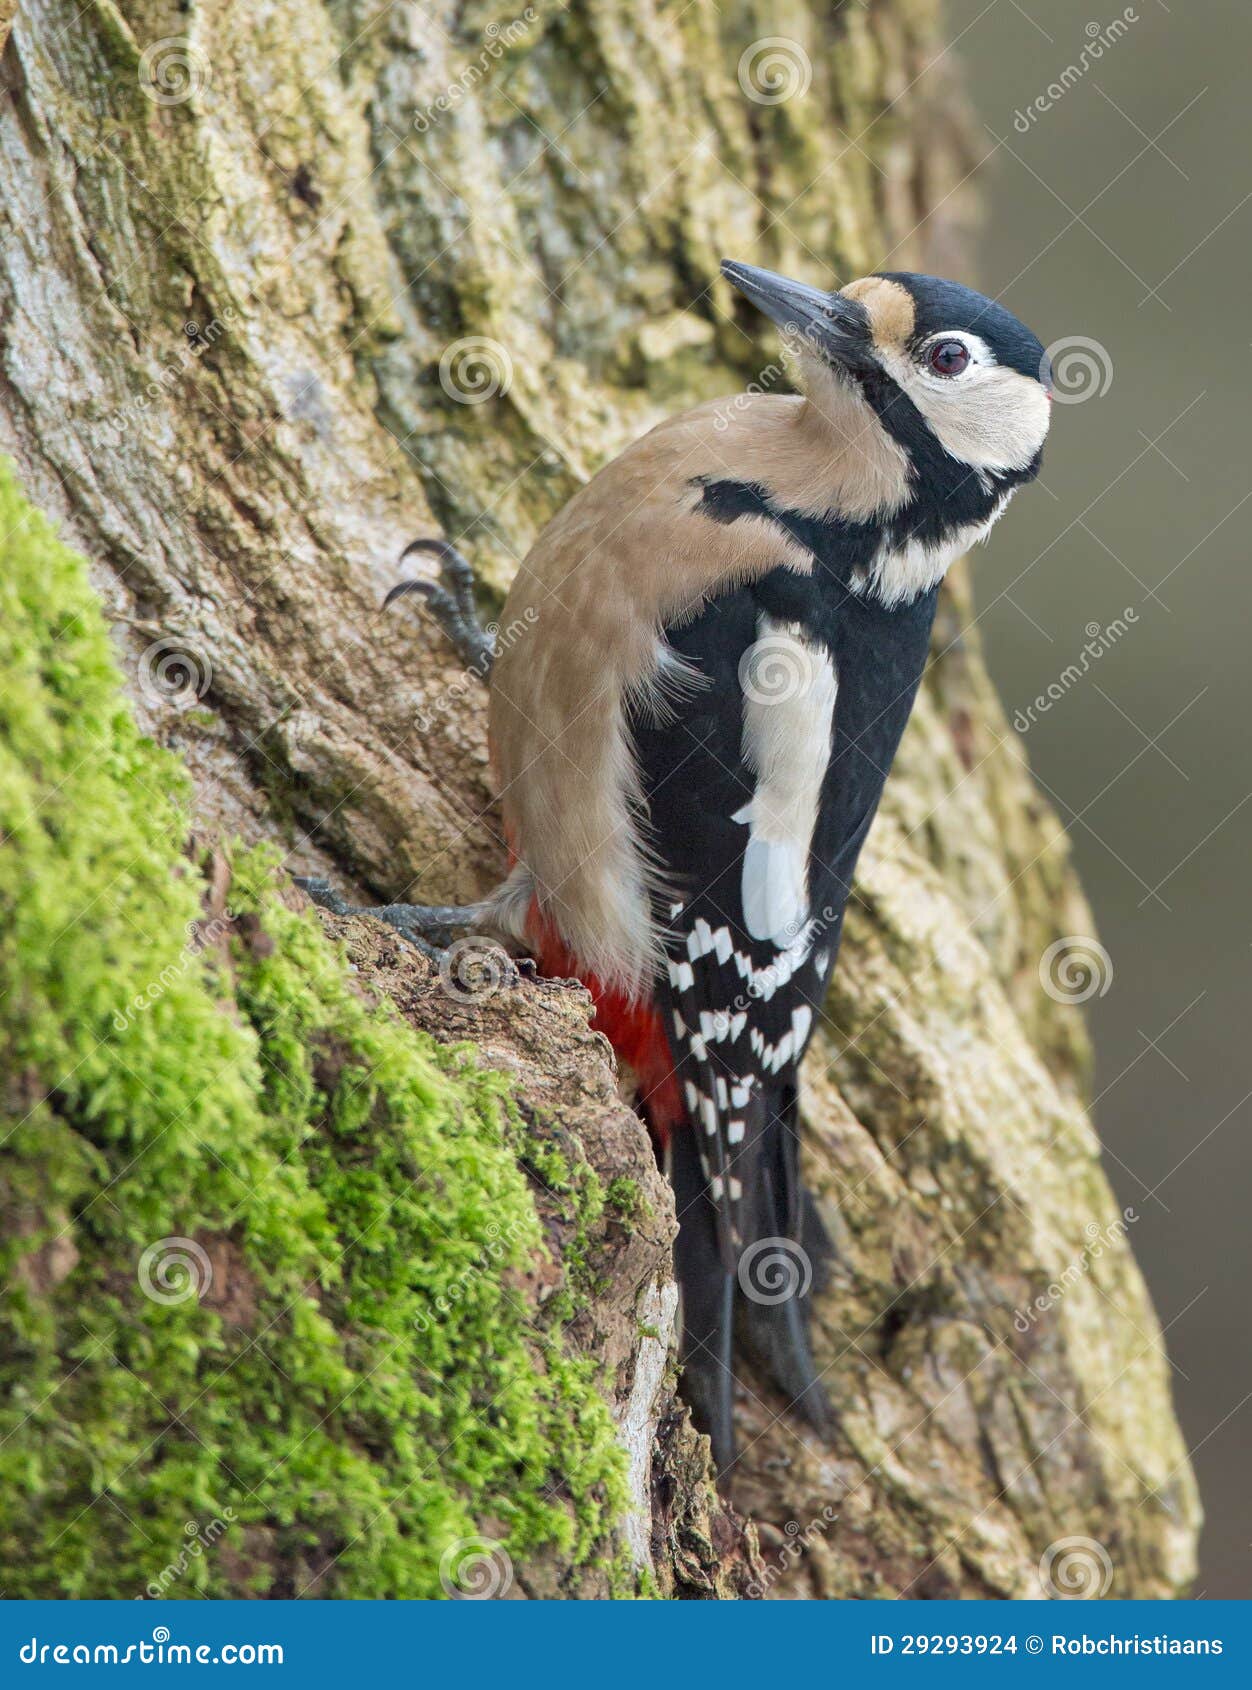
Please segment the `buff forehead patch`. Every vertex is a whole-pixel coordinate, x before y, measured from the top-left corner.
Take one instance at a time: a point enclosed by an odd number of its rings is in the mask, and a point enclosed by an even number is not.
[[[916,317],[914,300],[908,290],[900,283],[878,277],[868,277],[853,282],[841,290],[843,296],[855,300],[864,306],[869,316],[873,338],[878,345],[903,350],[913,335]]]

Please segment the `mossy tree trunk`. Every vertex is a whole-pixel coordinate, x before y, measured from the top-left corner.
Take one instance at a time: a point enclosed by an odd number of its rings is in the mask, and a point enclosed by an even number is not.
[[[403,544],[418,535],[451,534],[496,594],[541,525],[599,462],[669,409],[756,378],[767,361],[716,269],[732,253],[815,279],[884,265],[953,268],[961,125],[923,74],[940,41],[932,0],[667,6],[656,0],[539,0],[510,12],[478,3],[164,0],[24,0],[0,63],[0,435],[29,493],[89,560],[141,724],[191,770],[198,837],[272,840],[293,872],[325,872],[350,893],[463,900],[490,884],[504,858],[487,775],[482,694],[419,614],[377,614]],[[590,1228],[593,1294],[570,1320],[570,1342],[599,1365],[630,1456],[635,1513],[624,1534],[666,1593],[1038,1594],[1040,1560],[1060,1539],[1094,1540],[1118,1595],[1175,1593],[1190,1577],[1197,1510],[1159,1338],[1083,1108],[1088,1056],[1076,1009],[1040,980],[1058,939],[1092,933],[1057,823],[1034,789],[980,663],[963,577],[945,598],[931,671],[866,856],[829,1013],[807,1070],[811,1175],[840,1246],[838,1271],[820,1306],[818,1346],[841,1423],[834,1445],[818,1449],[761,1381],[747,1381],[737,1506],[758,1523],[761,1550],[713,1497],[664,1361],[673,1315],[664,1193],[598,1041],[582,1035],[584,1000],[532,983],[467,1003],[367,928],[341,929],[363,986],[394,993],[410,1023],[445,1042],[469,1038],[512,1080],[524,1116],[550,1115],[619,1204]],[[516,1588],[572,1594],[604,1588],[566,1544],[528,1562]],[[24,1273],[23,1296],[53,1295],[77,1269],[66,1253]],[[256,1589],[274,1560],[236,1554],[224,1586]]]

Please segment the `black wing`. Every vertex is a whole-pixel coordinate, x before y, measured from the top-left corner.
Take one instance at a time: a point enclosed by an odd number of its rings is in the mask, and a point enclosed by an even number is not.
[[[745,1241],[744,1206],[762,1137],[780,1093],[791,1087],[833,964],[843,900],[829,921],[796,920],[776,938],[753,937],[763,923],[745,910],[745,861],[753,831],[744,818],[757,790],[757,772],[745,757],[744,694],[741,672],[759,643],[763,609],[747,588],[712,602],[694,622],[667,632],[668,644],[698,677],[670,711],[651,716],[640,710],[632,727],[649,813],[651,842],[672,895],[656,912],[665,934],[668,975],[659,994],[668,1007],[670,1044],[710,1196],[717,1210],[719,1250],[725,1267],[733,1272]]]
[[[691,622],[664,631],[669,645],[695,677],[668,711],[635,710],[631,727],[648,809],[650,840],[672,897],[658,908],[669,969],[659,994],[668,1007],[671,1049],[717,1217],[722,1262],[733,1269],[746,1236],[743,1207],[764,1129],[795,1091],[795,1075],[824,998],[836,956],[852,875],[924,666],[934,594],[908,610],[890,612],[813,578],[781,571],[710,602]],[[761,784],[761,757],[751,745],[752,700],[768,701],[755,717],[771,730],[770,689],[788,685],[786,638],[833,667],[837,689],[806,862],[807,895],[798,908],[776,858],[753,876],[749,854],[760,846],[744,818]],[[810,733],[813,710],[793,713],[790,735]],[[774,748],[784,762],[792,747]]]

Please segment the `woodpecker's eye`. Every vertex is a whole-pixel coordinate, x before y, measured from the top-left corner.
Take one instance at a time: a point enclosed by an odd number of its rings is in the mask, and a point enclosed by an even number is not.
[[[959,340],[944,340],[936,343],[928,350],[927,360],[931,369],[940,376],[955,376],[964,371],[970,360],[968,348]]]

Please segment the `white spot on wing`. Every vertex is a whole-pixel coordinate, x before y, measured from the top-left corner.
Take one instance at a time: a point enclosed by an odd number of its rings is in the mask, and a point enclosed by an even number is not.
[[[754,969],[751,958],[737,951],[734,958],[736,969],[745,981],[750,994],[768,1002],[776,990],[787,983],[806,960],[818,928],[817,922],[808,922],[785,948],[777,952],[772,961],[761,969]]]
[[[808,916],[808,862],[822,786],[830,760],[836,691],[836,675],[827,651],[807,640],[798,625],[781,623],[763,614],[758,620],[758,643],[768,640],[784,682],[779,686],[745,687],[743,706],[743,755],[757,778],[752,800],[733,817],[751,828],[742,868],[741,895],[746,929],[755,940],[783,940],[805,924]]]
[[[807,918],[807,886],[808,840],[771,840],[754,834],[747,846],[743,860],[741,893],[745,927],[752,938],[772,941]]]

